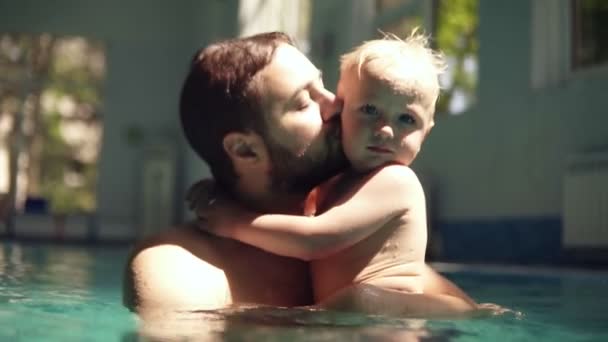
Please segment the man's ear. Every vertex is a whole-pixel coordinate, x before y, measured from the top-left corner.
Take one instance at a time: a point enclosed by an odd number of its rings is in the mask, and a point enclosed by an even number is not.
[[[262,139],[258,134],[251,132],[244,133],[238,132],[232,132],[225,135],[223,141],[223,147],[228,156],[229,156],[235,165],[246,164],[252,164],[264,161],[267,159],[267,154],[266,147]]]

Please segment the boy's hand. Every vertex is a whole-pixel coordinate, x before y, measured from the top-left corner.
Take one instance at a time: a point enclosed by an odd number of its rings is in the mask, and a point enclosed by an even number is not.
[[[213,199],[216,186],[214,181],[211,179],[204,179],[191,186],[187,193],[186,198],[188,205],[189,209],[197,213],[197,208],[202,208],[208,205]]]
[[[187,195],[187,199],[190,209],[194,211],[199,220],[197,225],[200,229],[222,237],[232,238],[233,232],[236,228],[240,211],[238,205],[232,200],[217,186],[213,180],[206,179],[200,181],[191,187]]]
[[[498,316],[506,314],[512,314],[514,317],[519,318],[523,317],[523,314],[521,312],[506,308],[496,304],[492,303],[481,303],[477,305],[477,310],[476,314],[482,317],[491,316]]]

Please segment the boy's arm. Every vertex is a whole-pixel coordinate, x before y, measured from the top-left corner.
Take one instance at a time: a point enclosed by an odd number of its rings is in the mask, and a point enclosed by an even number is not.
[[[359,312],[370,314],[380,314],[398,317],[408,317],[434,319],[446,319],[465,318],[479,316],[497,315],[510,312],[516,315],[521,315],[516,312],[491,303],[477,304],[456,296],[446,294],[428,293],[405,293],[365,284],[358,284],[340,290],[317,305],[327,309],[342,311]]]
[[[230,205],[202,212],[202,217],[207,220],[208,226],[203,228],[222,236],[238,240],[276,254],[307,260],[319,259],[355,244],[370,235],[392,219],[401,219],[408,209],[408,205],[415,197],[424,196],[419,181],[411,169],[400,165],[391,165],[383,168],[365,177],[347,198],[317,217],[294,216],[296,215],[261,214],[239,210]]]

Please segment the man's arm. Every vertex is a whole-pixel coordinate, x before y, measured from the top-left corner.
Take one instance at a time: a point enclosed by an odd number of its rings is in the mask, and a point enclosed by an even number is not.
[[[260,214],[239,209],[228,212],[212,209],[201,216],[209,220],[209,231],[228,238],[232,238],[276,254],[293,257],[304,260],[320,259],[353,245],[372,234],[391,220],[402,217],[406,212],[411,202],[424,196],[419,181],[411,169],[400,165],[391,165],[381,169],[361,180],[360,185],[352,191],[349,198],[316,217],[270,214]]]

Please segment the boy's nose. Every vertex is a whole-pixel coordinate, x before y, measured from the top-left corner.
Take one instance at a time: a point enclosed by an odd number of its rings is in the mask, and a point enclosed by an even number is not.
[[[379,127],[379,128],[376,132],[376,136],[383,139],[389,139],[393,138],[394,135],[393,130],[391,126],[386,124]]]
[[[320,94],[320,99],[319,103],[321,114],[323,121],[329,121],[333,117],[338,114],[342,111],[343,101],[339,99],[330,91],[323,89]]]

